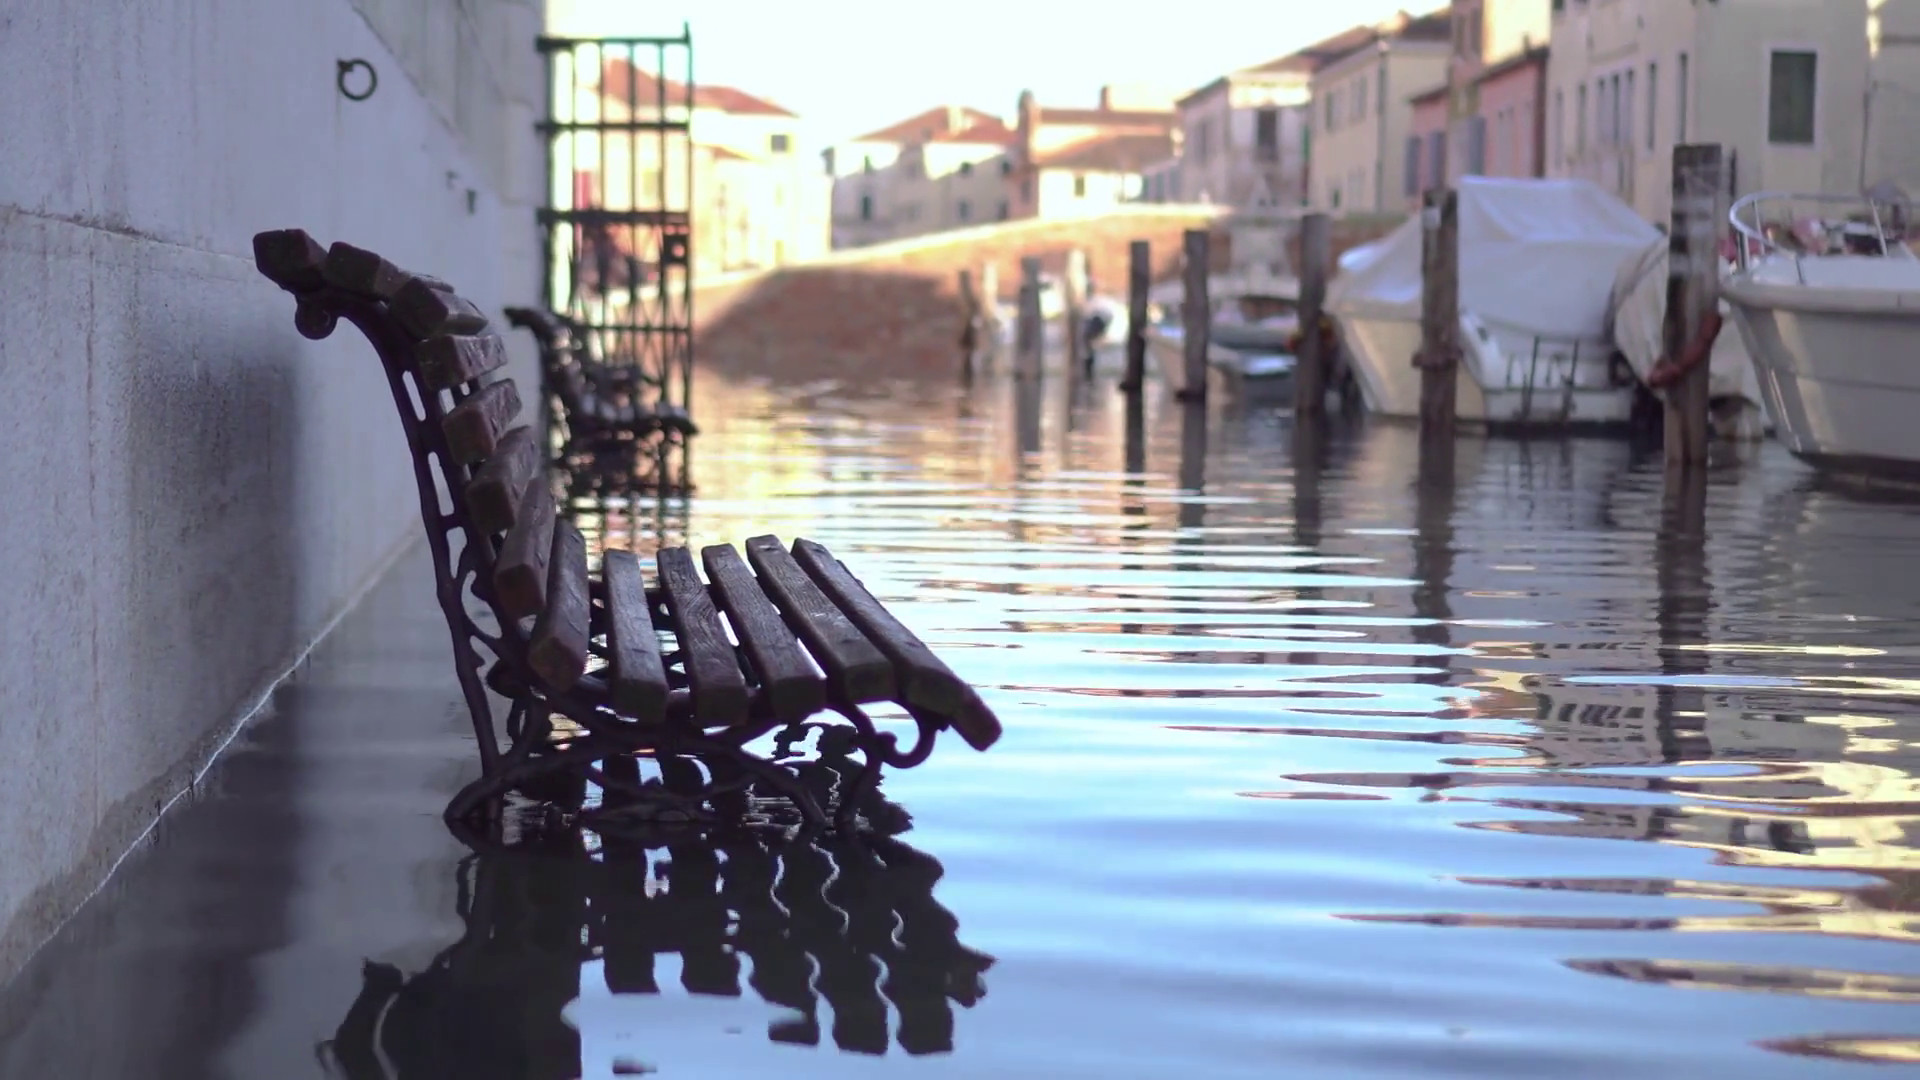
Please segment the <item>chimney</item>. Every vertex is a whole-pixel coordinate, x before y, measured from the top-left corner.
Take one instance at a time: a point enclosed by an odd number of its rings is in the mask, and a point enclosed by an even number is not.
[[[966,125],[963,108],[949,104],[946,108],[946,132],[951,133],[958,132],[965,129]]]
[[[1111,111],[1112,105],[1111,86],[1103,85],[1100,90],[1099,103],[1099,107],[1100,111]]]

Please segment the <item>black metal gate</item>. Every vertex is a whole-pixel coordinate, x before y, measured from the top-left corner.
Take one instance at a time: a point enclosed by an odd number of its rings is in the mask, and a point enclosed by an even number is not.
[[[691,131],[695,102],[690,31],[685,26],[676,38],[539,38],[548,86],[547,118],[540,126],[547,139],[549,185],[545,208],[538,212],[545,238],[545,305],[569,321],[576,335],[602,363],[624,368],[643,394],[642,408],[690,410],[693,354],[692,230],[695,171]],[[622,487],[684,493],[689,483],[685,432],[679,425],[663,424],[647,434],[637,460],[616,470]],[[566,423],[550,389],[544,395],[552,422]]]

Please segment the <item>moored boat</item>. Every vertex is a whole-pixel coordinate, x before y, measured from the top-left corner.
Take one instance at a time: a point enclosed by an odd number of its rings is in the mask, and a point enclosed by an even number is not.
[[[1920,342],[1920,262],[1906,242],[1909,211],[1905,203],[1866,198],[1760,193],[1736,201],[1729,216],[1737,237],[1737,270],[1723,282],[1723,295],[1752,360],[1762,400],[1780,438],[1793,453],[1819,467],[1854,473],[1889,474],[1920,480],[1920,370],[1911,359]],[[1796,207],[1820,206],[1823,212],[1811,219],[1796,216]]]

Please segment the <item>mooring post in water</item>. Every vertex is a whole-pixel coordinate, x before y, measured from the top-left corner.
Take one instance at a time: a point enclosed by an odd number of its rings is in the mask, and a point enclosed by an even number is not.
[[[1062,277],[1064,337],[1067,347],[1069,374],[1076,376],[1091,376],[1090,344],[1085,335],[1086,303],[1090,299],[1087,255],[1083,249],[1075,248],[1068,251]]]
[[[1299,298],[1300,345],[1295,358],[1294,406],[1295,416],[1317,416],[1323,413],[1331,356],[1321,329],[1331,253],[1330,219],[1325,213],[1309,213],[1302,221],[1300,227],[1301,248]]]
[[[981,330],[983,340],[981,369],[989,373],[995,370],[1001,347],[1002,317],[998,306],[1000,294],[999,289],[998,264],[992,260],[986,260],[981,265],[978,277],[978,294],[982,319]]]
[[[1021,260],[1021,279],[1016,326],[1016,348],[1015,375],[1020,378],[1037,378],[1041,372],[1043,337],[1040,296],[1041,288],[1041,259],[1036,256],[1024,256]]]
[[[961,374],[963,381],[970,381],[975,373],[975,358],[980,346],[981,315],[982,309],[974,285],[972,271],[963,268],[958,271],[958,289],[964,322],[960,339],[960,345],[963,356]]]
[[[1144,387],[1146,343],[1145,332],[1149,316],[1149,295],[1151,284],[1151,252],[1149,240],[1134,240],[1129,245],[1128,326],[1126,344],[1126,365],[1120,389],[1131,395],[1138,395]]]
[[[1669,467],[1690,468],[1705,465],[1708,455],[1709,397],[1709,354],[1712,336],[1719,330],[1718,305],[1719,238],[1725,211],[1722,148],[1717,144],[1676,145],[1673,152],[1667,303],[1663,332],[1664,355],[1678,370],[1666,387],[1664,422],[1665,459]]]
[[[1452,189],[1428,191],[1424,196],[1422,214],[1422,294],[1421,347],[1413,362],[1421,371],[1420,431],[1423,448],[1441,441],[1450,446],[1455,432],[1459,347],[1457,194]]]
[[[1192,402],[1205,401],[1208,381],[1208,354],[1211,313],[1208,292],[1208,280],[1210,265],[1210,235],[1207,229],[1190,229],[1185,231],[1183,253],[1183,329],[1184,361],[1182,385],[1175,395],[1179,400]]]

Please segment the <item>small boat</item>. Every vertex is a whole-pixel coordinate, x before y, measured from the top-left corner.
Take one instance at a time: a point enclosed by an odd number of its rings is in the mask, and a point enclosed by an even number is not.
[[[1722,293],[1753,362],[1761,398],[1780,438],[1794,454],[1818,467],[1849,473],[1884,474],[1920,480],[1920,371],[1911,360],[1920,342],[1920,261],[1906,242],[1909,205],[1872,198],[1757,193],[1736,201],[1729,216],[1736,235],[1736,271],[1723,281]],[[1822,214],[1810,219],[1795,216],[1796,207],[1822,206]]]
[[[1236,349],[1210,339],[1208,344],[1209,392],[1216,388],[1233,395],[1256,401],[1276,400],[1290,395],[1295,359],[1291,353],[1273,349]],[[1145,333],[1149,352],[1164,384],[1177,395],[1188,389],[1184,329],[1178,322],[1150,324]]]
[[[1659,233],[1625,204],[1590,181],[1464,177],[1457,188],[1460,309],[1457,415],[1463,420],[1499,425],[1546,427],[1626,424],[1632,416],[1637,378],[1613,346],[1609,333],[1610,301],[1619,269],[1658,239]],[[1421,374],[1412,361],[1420,346],[1422,224],[1417,214],[1385,238],[1345,253],[1327,299],[1369,412],[1398,417],[1418,416]]]

